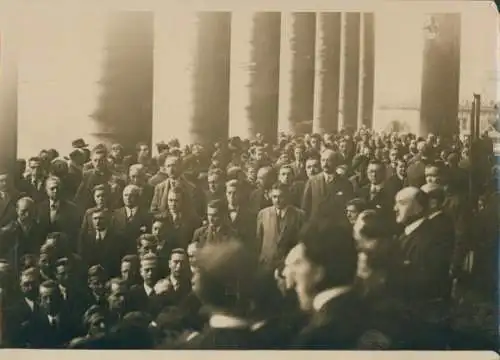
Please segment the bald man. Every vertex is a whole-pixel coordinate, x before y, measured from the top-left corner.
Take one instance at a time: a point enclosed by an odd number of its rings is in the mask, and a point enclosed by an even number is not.
[[[130,253],[134,253],[137,238],[143,233],[147,232],[151,224],[152,220],[147,207],[141,206],[141,188],[136,185],[127,185],[123,191],[122,197],[124,206],[118,209],[113,212],[113,225],[115,229],[123,238],[127,243],[127,247],[130,251]]]
[[[343,177],[339,176],[336,171],[338,166],[342,165],[343,161],[342,157],[336,152],[327,148],[321,154],[321,162],[322,172],[311,177],[306,183],[302,200],[302,209],[306,212],[307,218],[321,217],[333,222],[345,220],[343,213],[347,201],[353,197],[353,188],[351,182]]]
[[[439,328],[439,321],[446,318],[451,290],[451,279],[449,274],[451,251],[448,240],[439,238],[433,230],[428,219],[429,211],[429,195],[417,187],[407,187],[397,193],[395,203],[396,221],[403,226],[404,230],[397,243],[393,257],[393,267],[388,280],[393,293],[406,304],[410,321],[414,332],[409,336],[413,341],[412,348],[428,348],[437,349],[443,345],[438,342],[444,338],[436,335],[435,330]]]
[[[6,226],[0,229],[0,257],[7,259],[14,269],[16,274],[19,274],[20,268],[20,259],[27,254],[37,254],[44,240],[44,235],[41,228],[36,220],[36,206],[34,201],[28,197],[23,197],[16,202],[16,219]]]

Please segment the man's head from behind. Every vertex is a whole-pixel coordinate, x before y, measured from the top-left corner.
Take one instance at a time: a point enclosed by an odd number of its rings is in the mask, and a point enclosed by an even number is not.
[[[236,240],[230,240],[226,242],[215,244],[208,244],[199,250],[196,258],[197,270],[193,286],[195,292],[204,304],[215,311],[238,316],[243,316],[247,314],[250,309],[251,298],[254,287],[255,276],[258,264],[257,258],[250,253],[242,243]]]
[[[342,287],[352,285],[355,277],[357,264],[357,255],[355,243],[349,231],[341,227],[333,226],[329,224],[309,223],[303,230],[300,236],[301,240],[292,250],[296,252],[295,263],[292,265],[296,292],[302,309],[307,310],[310,306],[311,300],[319,293],[330,288]]]

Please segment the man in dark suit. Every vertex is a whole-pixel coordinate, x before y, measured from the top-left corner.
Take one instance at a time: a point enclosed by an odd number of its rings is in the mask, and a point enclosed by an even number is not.
[[[168,210],[168,201],[167,201],[169,190],[174,187],[179,187],[186,196],[186,200],[185,205],[190,207],[195,210],[196,213],[201,215],[202,211],[203,203],[196,187],[184,178],[181,173],[181,158],[172,155],[168,155],[165,160],[164,168],[168,178],[156,186],[150,208],[150,212],[154,214]]]
[[[250,195],[250,199],[249,203],[251,211],[256,213],[264,208],[272,205],[269,193],[272,186],[276,180],[276,174],[274,170],[271,166],[267,166],[260,168],[257,172],[257,187]]]
[[[352,184],[347,179],[339,176],[336,172],[337,167],[340,165],[342,160],[337,153],[328,149],[321,154],[321,164],[323,172],[310,178],[306,183],[302,203],[302,208],[306,213],[308,219],[314,218],[318,216],[327,217],[333,221],[338,221],[346,217],[343,216],[346,202],[352,198],[353,192]]]
[[[304,144],[300,142],[301,143],[297,143],[294,147],[294,161],[291,165],[292,168],[296,179],[305,181],[307,179],[305,161],[305,148]]]
[[[229,241],[230,239],[238,237],[238,235],[234,229],[230,226],[228,217],[226,204],[221,200],[214,200],[208,203],[206,212],[207,218],[207,224],[199,228],[194,232],[192,242],[198,242],[201,247],[211,243],[216,243]]]
[[[7,171],[0,169],[0,227],[6,226],[11,222],[16,219],[16,204],[17,200],[22,196],[14,187],[11,176]]]
[[[260,211],[257,217],[257,239],[261,263],[273,270],[278,267],[279,263],[283,261],[289,250],[295,246],[298,240],[298,235],[304,222],[305,215],[302,210],[290,204],[290,193],[287,186],[280,184],[276,184],[272,186],[271,195],[273,206],[264,209]]]
[[[423,145],[419,154],[418,158],[411,163],[408,167],[407,172],[408,182],[409,186],[418,187],[424,185],[426,181],[425,178],[425,169],[426,165],[432,161],[431,156],[432,158],[432,150],[428,145]]]
[[[429,226],[432,230],[433,234],[433,238],[446,244],[445,246],[452,248],[455,246],[455,226],[453,220],[450,215],[444,212],[443,207],[446,195],[444,187],[437,184],[425,184],[420,188],[428,195],[429,201],[428,217]]]
[[[140,274],[142,279],[142,283],[131,287],[129,296],[131,308],[136,311],[141,311],[147,313],[154,318],[162,308],[164,298],[156,292],[155,287],[156,284],[160,278],[159,265],[157,256],[153,254],[145,254],[140,261]]]
[[[3,311],[4,317],[4,323],[5,337],[3,340],[11,347],[28,348],[37,347],[40,343],[43,337],[33,326],[36,321],[36,317],[39,312],[38,294],[40,279],[39,273],[36,268],[29,268],[21,272],[20,277],[20,293],[16,301],[12,306],[8,308],[4,306]]]
[[[106,209],[102,210],[97,210],[92,214],[93,224],[93,228],[80,236],[79,243],[78,252],[84,262],[87,266],[102,265],[110,276],[117,276],[120,272],[120,263],[123,256],[127,254],[124,242],[120,237],[111,224],[111,213]]]
[[[130,166],[128,174],[129,184],[138,186],[141,192],[140,194],[139,205],[145,209],[149,209],[154,193],[154,186],[150,185],[147,181],[146,168],[141,164],[135,164]]]
[[[81,317],[88,307],[93,303],[89,293],[87,286],[82,287],[80,281],[82,280],[78,277],[75,266],[69,258],[64,257],[57,260],[55,266],[55,277],[59,287],[65,308],[66,308],[77,317]]]
[[[56,282],[48,280],[42,283],[39,288],[40,298],[40,306],[41,310],[37,319],[35,327],[44,336],[39,348],[62,348],[66,346],[70,340],[77,336],[82,335],[82,329],[79,321],[71,311],[65,307],[59,288]]]
[[[242,200],[243,196],[242,192],[241,183],[237,180],[231,180],[226,183],[226,198],[228,206],[229,219],[232,226],[246,244],[257,251],[257,245],[255,241],[256,218],[256,214],[252,213],[246,204]]]
[[[179,306],[191,292],[191,283],[187,253],[184,249],[178,248],[180,249],[173,249],[169,261],[169,276],[163,280],[161,295],[164,299],[164,304],[167,306]]]
[[[407,173],[407,163],[401,159],[397,161],[395,169],[395,174],[388,178],[385,183],[385,188],[389,198],[394,199],[397,193],[403,188],[408,186]]]
[[[69,238],[74,238],[78,235],[78,231],[81,223],[81,215],[76,205],[71,202],[61,198],[61,182],[59,178],[55,177],[49,177],[46,181],[46,190],[48,198],[47,200],[41,202],[38,206],[38,221],[44,235],[53,232],[63,232],[68,235]]]
[[[386,215],[391,220],[393,216],[393,198],[391,198],[391,194],[386,191],[384,182],[385,178],[385,172],[386,170],[384,164],[373,159],[369,164],[367,170],[367,175],[369,182],[369,184],[361,188],[358,192],[358,197],[364,199],[370,209],[378,209]]]
[[[16,205],[17,219],[13,221],[8,225],[0,229],[0,257],[8,259],[9,263],[13,266],[15,273],[18,274],[20,270],[20,259],[27,254],[37,254],[44,240],[42,230],[36,221],[36,210],[34,201],[31,198],[25,197],[18,200]]]
[[[47,198],[46,197],[45,186],[46,174],[42,166],[42,160],[38,157],[33,157],[28,160],[27,173],[25,177],[25,181],[20,191],[25,192],[36,202],[39,202]]]
[[[427,218],[429,203],[428,195],[418,188],[408,187],[403,189],[397,194],[395,203],[396,221],[404,226],[404,231],[399,240],[393,256],[393,267],[389,275],[388,281],[392,292],[407,306],[408,316],[415,330],[412,336],[412,348],[419,349],[438,349],[444,347],[441,321],[446,318],[451,286],[451,279],[449,275],[452,253],[452,247],[447,239],[436,238]]]
[[[102,184],[94,187],[92,191],[94,200],[95,206],[85,210],[83,217],[82,224],[80,230],[80,234],[85,232],[92,228],[92,216],[93,212],[97,210],[101,210],[105,208],[109,208],[111,201],[111,197],[110,193],[111,191],[108,185]]]
[[[87,209],[93,206],[92,190],[95,186],[109,183],[113,174],[108,165],[106,152],[103,150],[98,148],[93,150],[91,157],[91,163],[93,164],[93,168],[83,172],[83,177],[74,199],[75,203],[82,209]]]
[[[292,342],[291,347],[297,349],[331,349],[340,350],[355,349],[359,338],[364,331],[363,316],[363,308],[360,300],[353,288],[357,265],[357,253],[355,244],[350,233],[343,228],[328,224],[315,224],[311,223],[301,235],[301,241],[291,250],[297,253],[294,263],[290,265],[300,306],[305,311],[311,311],[310,320]]]
[[[120,236],[126,243],[124,244],[126,253],[134,253],[136,245],[136,240],[142,233],[146,233],[150,227],[151,221],[151,217],[147,209],[140,206],[141,189],[135,185],[127,185],[123,191],[123,200],[124,206],[114,211],[112,216],[113,218],[113,227],[120,235]]]
[[[252,324],[247,317],[249,313],[255,284],[254,278],[257,271],[257,259],[242,243],[236,240],[232,240],[223,243],[209,244],[197,253],[197,270],[193,279],[193,290],[204,306],[211,309],[209,323],[200,333],[195,333],[187,339],[179,344],[178,348],[189,349],[250,349],[255,348],[255,340],[250,328]]]
[[[179,188],[171,188],[168,193],[167,198],[167,209],[162,215],[164,227],[163,234],[159,239],[162,247],[166,246],[165,251],[171,250],[175,248],[182,248],[186,249],[189,243],[192,239],[195,231],[201,224],[201,221],[199,217],[190,206],[188,195]],[[168,253],[167,260],[169,255]]]

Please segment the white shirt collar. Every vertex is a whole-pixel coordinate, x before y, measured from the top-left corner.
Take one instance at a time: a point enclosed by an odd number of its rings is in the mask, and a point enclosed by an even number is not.
[[[244,328],[249,325],[248,321],[244,320],[244,319],[233,316],[220,314],[215,314],[210,317],[209,323],[210,327],[215,328]]]
[[[416,220],[412,223],[406,226],[404,230],[405,235],[409,235],[417,229],[425,220],[425,218],[421,218],[417,220]]]
[[[180,286],[180,284],[179,280],[175,278],[171,275],[169,276],[169,280],[174,288],[174,289],[178,286]]]
[[[99,237],[99,234],[101,240],[105,238],[107,233],[107,229],[105,229],[100,231],[96,230],[96,239],[100,238]]]
[[[328,174],[324,172],[323,173],[323,177],[324,175],[325,182],[327,182],[331,180],[332,182],[335,178],[335,174]]]
[[[280,219],[283,219],[285,216],[289,207],[289,206],[284,207],[286,208],[280,209],[276,208],[276,212],[277,216],[279,213]]]
[[[49,199],[49,204],[51,208],[54,204],[57,207],[59,207],[60,204],[60,200],[57,200]]]
[[[428,219],[432,219],[439,215],[440,214],[444,212],[441,210],[437,210],[439,211],[436,211],[432,213],[428,216]]]
[[[126,213],[127,217],[130,217],[131,215],[135,215],[135,212],[136,214],[138,208],[137,206],[132,208],[125,206]]]
[[[326,303],[332,299],[341,295],[347,292],[351,289],[351,286],[344,286],[342,287],[336,287],[325,290],[316,295],[314,299],[313,300],[313,306],[314,310],[319,311]]]
[[[154,288],[149,286],[145,283],[143,285],[146,293],[149,297],[150,295],[154,290]]]
[[[34,301],[27,298],[25,298],[25,300],[28,306],[30,307],[31,311],[35,310],[34,309],[34,305],[35,305]]]

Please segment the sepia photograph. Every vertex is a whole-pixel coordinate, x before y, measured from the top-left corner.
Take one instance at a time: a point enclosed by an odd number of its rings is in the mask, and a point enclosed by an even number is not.
[[[331,2],[322,7],[286,4],[208,7],[170,2],[127,7],[41,1],[22,4],[0,16],[0,349],[337,350],[499,350],[498,275],[500,116],[500,18],[494,2],[460,1],[376,1],[362,5]]]

